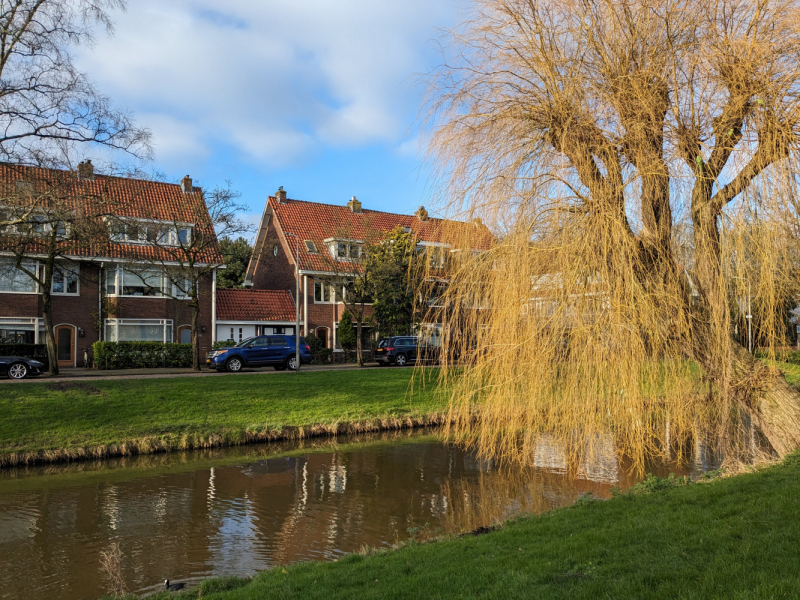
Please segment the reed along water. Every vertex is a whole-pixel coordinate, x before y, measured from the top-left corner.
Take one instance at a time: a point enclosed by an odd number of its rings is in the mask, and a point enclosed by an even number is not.
[[[521,513],[538,513],[574,503],[584,493],[607,498],[614,487],[626,488],[636,482],[617,461],[612,448],[599,452],[573,478],[566,475],[562,452],[543,441],[531,468],[503,468],[443,441],[431,431],[406,431],[137,457],[0,471],[0,598],[70,600],[98,598],[111,589],[101,563],[102,553],[117,545],[120,551],[119,570],[129,591],[141,595],[161,589],[164,579],[195,584],[204,578],[223,575],[248,575],[277,566],[304,560],[331,560],[364,547],[388,547],[413,537],[465,532],[492,525]],[[716,466],[700,452],[682,473],[698,472]],[[663,475],[671,470],[663,465],[652,470]]]

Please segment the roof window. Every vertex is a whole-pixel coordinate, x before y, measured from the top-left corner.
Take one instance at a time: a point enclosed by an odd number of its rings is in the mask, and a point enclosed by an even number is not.
[[[305,240],[304,242],[308,253],[317,253],[318,251],[314,241],[310,240]]]

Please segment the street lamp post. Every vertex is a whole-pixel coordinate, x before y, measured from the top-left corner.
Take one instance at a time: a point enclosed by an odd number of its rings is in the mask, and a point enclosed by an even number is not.
[[[752,354],[752,325],[751,302],[751,290],[750,283],[749,279],[743,277],[733,276],[732,279],[740,279],[747,282],[748,292],[747,314],[746,317],[748,325],[748,352]]]
[[[295,267],[296,289],[295,303],[296,305],[296,327],[295,334],[296,346],[295,351],[296,367],[295,372],[299,373],[301,365],[300,346],[299,338],[300,340],[300,302],[299,295],[300,291],[299,280],[299,240],[298,236],[290,232],[283,232],[287,236],[294,237],[296,242]]]

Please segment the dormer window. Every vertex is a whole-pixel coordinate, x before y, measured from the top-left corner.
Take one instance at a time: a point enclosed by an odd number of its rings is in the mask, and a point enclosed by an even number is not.
[[[308,253],[318,253],[318,251],[314,241],[310,240],[305,240],[304,242]]]
[[[324,241],[328,247],[332,257],[339,261],[349,261],[351,262],[360,261],[362,256],[362,245],[360,241],[356,240],[346,240],[329,238]]]
[[[163,246],[185,246],[191,243],[191,236],[192,228],[187,225],[180,225],[176,227],[174,223],[151,221],[131,220],[115,221],[110,223],[110,237],[112,241],[120,243],[139,244],[147,244]]]

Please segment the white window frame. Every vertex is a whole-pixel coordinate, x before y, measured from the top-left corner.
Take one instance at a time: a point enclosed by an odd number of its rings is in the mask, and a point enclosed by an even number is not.
[[[55,268],[59,270],[63,273],[71,272],[75,274],[76,278],[76,292],[56,292],[54,289],[56,281],[56,270],[54,270],[51,285],[51,294],[59,296],[80,296],[80,267],[78,263],[56,263]],[[67,270],[62,267],[66,265],[70,265]],[[66,290],[66,279],[64,283]]]
[[[105,278],[103,283],[106,296],[111,297],[148,298],[163,298],[167,297],[163,291],[167,285],[173,286],[171,279],[163,272],[161,272],[161,292],[151,295],[126,295],[122,293],[124,286],[124,271],[132,272],[132,276],[136,277],[130,268],[126,269],[125,264],[119,263],[110,263],[105,266],[106,273]],[[108,282],[109,274],[114,271],[114,293],[108,293]],[[150,268],[144,270],[158,270]]]
[[[0,289],[0,294],[41,294],[40,284],[35,280],[33,280],[33,291],[24,291],[4,290]],[[24,261],[21,263],[38,274],[36,275],[41,278],[41,271],[42,265],[37,261]],[[0,257],[0,261],[13,263],[15,262],[13,258],[8,259],[8,257]]]
[[[16,317],[4,317],[0,319],[0,328],[5,329],[9,329],[22,326],[23,327],[33,327],[34,337],[34,343],[36,344],[40,343],[44,336],[43,319],[36,317],[32,318]]]
[[[119,342],[119,325],[160,325],[162,328],[162,343],[173,343],[172,337],[174,333],[173,319],[120,319],[110,318],[104,320],[104,338],[109,341]],[[109,340],[107,334],[109,324],[114,326],[114,340]],[[169,326],[169,337],[167,334],[167,326]]]
[[[122,219],[108,219],[107,224],[109,228],[109,237],[112,242],[125,244],[148,245],[154,245],[148,239],[146,227],[151,224],[166,230],[167,239],[161,238],[155,243],[162,245],[176,247],[181,246],[180,237],[182,231],[187,231],[185,246],[191,244],[194,225],[187,223],[178,223],[148,219],[126,218]],[[127,227],[129,225],[136,225],[139,229],[138,234],[135,238],[128,235],[127,229],[121,233],[112,231],[115,226]]]
[[[323,241],[328,249],[331,256],[334,260],[341,262],[361,262],[363,255],[363,240],[336,238],[328,238]],[[345,256],[339,256],[339,245],[343,243],[345,250]],[[353,251],[355,248],[357,256],[353,257]]]
[[[446,261],[451,245],[449,244],[439,242],[417,241],[417,248],[418,250],[427,254],[428,265],[432,268],[444,269],[446,266]],[[438,257],[438,264],[433,264],[434,257]],[[436,250],[435,253],[431,250]]]

